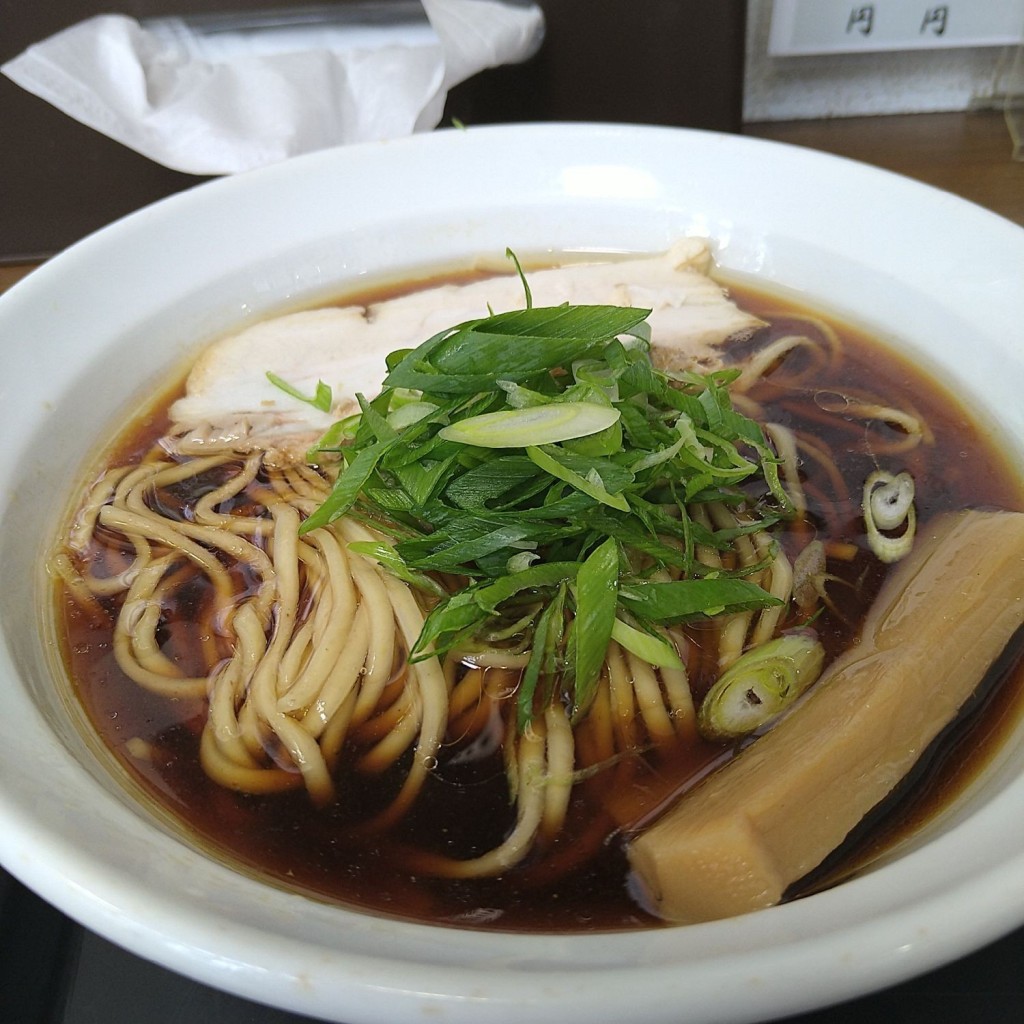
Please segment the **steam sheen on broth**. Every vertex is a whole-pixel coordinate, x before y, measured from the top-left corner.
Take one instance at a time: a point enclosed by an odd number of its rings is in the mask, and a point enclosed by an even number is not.
[[[407,657],[416,635],[396,636],[373,706],[357,712],[355,696],[340,729],[333,708],[318,736],[338,731],[329,791],[305,784],[279,740],[266,738],[263,754],[276,781],[253,793],[220,784],[204,769],[199,750],[210,730],[207,676],[231,660],[219,629],[217,577],[176,556],[148,600],[160,613],[148,627],[156,643],[142,660],[157,675],[164,661],[174,666],[173,678],[202,680],[190,689],[172,683],[163,694],[128,677],[118,665],[116,620],[125,596],[118,586],[81,596],[80,577],[110,580],[136,563],[139,549],[128,520],[119,528],[109,516],[60,567],[57,603],[69,676],[97,731],[135,779],[207,848],[270,881],[324,899],[386,915],[469,927],[544,930],[622,929],[660,923],[630,890],[625,838],[757,737],[712,741],[698,732],[686,703],[697,707],[724,670],[724,648],[734,643],[733,660],[747,647],[760,613],[673,623],[666,629],[685,666],[680,675],[645,669],[629,649],[612,645],[593,704],[571,724],[570,763],[544,792],[528,846],[507,866],[462,878],[452,864],[485,860],[521,826],[523,809],[509,799],[510,777],[527,787],[530,730],[511,740],[510,711],[526,660],[511,642],[507,659],[451,656],[436,671],[448,703],[437,748],[431,752],[413,793],[409,787],[425,726],[418,720],[402,741],[388,741],[412,716]],[[951,393],[863,332],[736,283],[731,298],[769,326],[729,345],[726,363],[761,365],[752,382],[735,385],[735,408],[764,424],[779,456],[793,444],[800,474],[782,480],[804,510],[767,534],[750,533],[750,558],[770,563],[751,574],[772,589],[769,547],[775,541],[806,592],[765,629],[772,635],[809,627],[829,662],[855,642],[870,605],[892,569],[866,541],[861,501],[863,481],[880,468],[912,476],[917,522],[962,508],[1024,508],[1021,482],[998,448]],[[972,775],[1018,710],[1022,645],[1015,640],[957,726],[941,738],[866,837],[859,834],[795,892],[836,880],[927,812],[932,815]],[[258,518],[283,485],[272,468],[241,455],[144,489],[146,506],[174,523],[196,523],[196,506],[216,495],[210,515]],[[158,455],[169,428],[170,393],[123,433],[102,468],[135,466]],[[212,550],[231,592],[229,606],[258,601],[265,579],[226,547]],[[307,489],[303,510],[315,508],[330,488],[313,472],[294,470],[287,486]],[[297,619],[312,618],[318,583],[307,581],[296,594]],[[825,568],[807,570],[800,555],[820,542]],[[716,529],[736,529],[728,507],[715,506]],[[366,543],[365,524],[353,523],[343,541]],[[729,550],[722,565],[729,572],[742,556]],[[752,507],[765,496],[750,485]],[[551,810],[555,789],[565,804]],[[390,577],[383,585],[401,602]],[[247,471],[245,487],[229,484]]]

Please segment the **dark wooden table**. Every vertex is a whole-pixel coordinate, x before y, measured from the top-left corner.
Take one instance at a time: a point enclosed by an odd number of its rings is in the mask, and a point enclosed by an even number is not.
[[[970,200],[1024,226],[1024,162],[1012,160],[1012,140],[1003,115],[996,111],[981,111],[750,124],[745,127],[744,134],[816,149],[861,161],[902,174]]]

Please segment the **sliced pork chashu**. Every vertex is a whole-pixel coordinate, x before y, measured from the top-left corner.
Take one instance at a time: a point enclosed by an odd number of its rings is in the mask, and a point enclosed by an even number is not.
[[[415,347],[440,330],[474,319],[524,306],[524,291],[518,276],[512,274],[459,285],[443,285],[367,306],[332,307],[284,315],[247,328],[206,348],[188,376],[186,394],[171,407],[172,428],[166,444],[183,454],[267,451],[274,462],[302,460],[307,449],[334,421],[356,410],[355,394],[376,395],[385,374],[385,356],[395,349]],[[534,305],[601,304],[650,308],[653,360],[662,366],[710,370],[721,365],[721,350],[728,341],[746,336],[765,324],[737,307],[709,274],[712,259],[706,241],[685,238],[663,255],[597,264],[576,264],[533,272],[528,276]],[[303,394],[313,395],[320,380],[331,386],[335,406],[325,414],[269,383],[266,371],[273,372]]]

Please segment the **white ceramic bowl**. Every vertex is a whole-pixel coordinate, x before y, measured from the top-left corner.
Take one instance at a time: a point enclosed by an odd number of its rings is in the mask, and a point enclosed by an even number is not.
[[[1019,457],[1024,430],[1024,230],[961,200],[864,166],[789,147],[715,134],[655,128],[550,125],[445,131],[404,141],[325,152],[201,187],[137,213],[76,245],[0,298],[0,496],[0,622],[0,856],[7,869],[74,919],[143,956],[218,987],[299,1012],[345,1022],[637,1022],[761,1020],[837,1001],[900,980],[978,947],[1024,921],[1024,742],[1017,734],[965,800],[902,855],[831,891],[740,919],[630,934],[533,936],[438,929],[347,912],[261,885],[187,846],[132,797],[79,727],[55,680],[55,661],[45,620],[39,566],[72,482],[103,432],[197,343],[232,325],[398,269],[437,266],[475,254],[573,249],[658,251],[682,233],[708,236],[723,267],[783,285],[858,320],[957,380]]]

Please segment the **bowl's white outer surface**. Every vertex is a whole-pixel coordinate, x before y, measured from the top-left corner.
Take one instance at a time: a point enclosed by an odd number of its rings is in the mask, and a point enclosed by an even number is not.
[[[761,1020],[837,1001],[905,978],[975,948],[1024,922],[1024,746],[1017,736],[965,802],[905,855],[829,892],[740,919],[631,934],[532,936],[436,929],[346,912],[261,885],[188,847],[139,806],[82,737],[57,690],[39,566],[82,467],[106,428],[202,341],[240,322],[409,268],[429,268],[471,256],[566,249],[659,251],[683,233],[710,237],[722,267],[779,284],[866,323],[955,379],[1018,453],[1024,433],[1024,230],[959,199],[861,165],[773,143],[674,129],[544,125],[445,131],[401,141],[324,152],[199,187],[112,225],[40,268],[0,300],[0,497],[0,624],[0,858],[7,869],[73,918],[136,953],[215,986],[294,1011],[353,1024],[410,1022],[717,1022]]]

